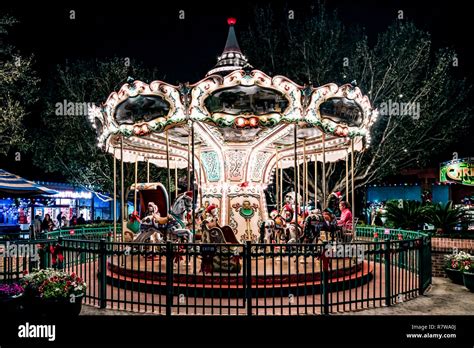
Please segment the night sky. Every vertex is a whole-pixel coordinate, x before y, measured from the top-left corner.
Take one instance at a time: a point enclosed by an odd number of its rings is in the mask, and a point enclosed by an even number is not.
[[[184,81],[194,82],[202,78],[215,63],[215,58],[222,52],[227,33],[226,17],[233,16],[237,18],[237,36],[252,16],[256,3],[241,1],[224,1],[218,5],[201,1],[186,5],[179,2],[160,2],[153,6],[130,2],[126,6],[112,1],[109,5],[87,4],[69,5],[56,2],[52,7],[28,6],[15,7],[15,1],[4,12],[15,15],[23,23],[14,30],[12,37],[21,51],[35,53],[41,71],[46,72],[55,64],[63,62],[66,58],[103,58],[112,56],[127,57],[141,61],[151,67],[157,67],[169,82]],[[347,26],[358,25],[365,27],[370,39],[375,40],[378,32],[382,31],[394,20],[399,9],[404,10],[406,18],[414,20],[417,25],[431,32],[435,46],[453,46],[459,54],[461,72],[472,77],[473,69],[470,63],[474,57],[472,46],[472,23],[471,12],[463,9],[459,1],[438,4],[431,2],[427,5],[413,1],[328,1],[328,8],[337,10],[341,18]],[[294,3],[261,1],[256,4],[265,5],[269,3],[277,11],[287,7],[295,11],[295,18],[308,9],[312,1]],[[76,20],[70,20],[68,12],[72,9],[76,11]],[[186,18],[180,21],[177,13],[184,9]]]
[[[126,57],[143,62],[147,66],[157,68],[159,78],[173,84],[186,81],[193,82],[200,80],[215,63],[224,46],[227,34],[226,17],[233,16],[237,18],[237,36],[245,28],[252,17],[256,3],[241,1],[221,1],[219,5],[197,1],[191,4],[157,1],[152,5],[141,2],[111,2],[106,5],[98,2],[87,4],[75,4],[53,3],[47,7],[40,4],[29,5],[17,1],[2,5],[2,13],[12,14],[20,20],[10,35],[11,40],[23,54],[34,53],[41,77],[45,81],[56,64],[64,63],[65,59],[87,58]],[[377,34],[393,22],[399,9],[404,10],[406,18],[414,21],[418,26],[431,32],[435,47],[453,47],[459,55],[459,74],[473,80],[472,20],[471,12],[460,1],[420,3],[413,1],[328,1],[327,7],[338,11],[340,17],[347,26],[358,25],[365,28],[371,42],[375,41]],[[260,5],[270,4],[277,11],[287,8],[295,11],[295,17],[305,12],[313,1],[291,2],[259,1]],[[450,155],[453,150],[466,153],[471,151],[460,147],[473,147],[473,140],[464,140],[440,156]],[[69,20],[69,10],[76,10],[76,20]],[[185,20],[180,20],[178,16],[180,10],[185,10]],[[27,169],[17,168],[20,174]]]

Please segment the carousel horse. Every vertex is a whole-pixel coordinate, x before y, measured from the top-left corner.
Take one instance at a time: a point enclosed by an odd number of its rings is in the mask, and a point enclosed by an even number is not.
[[[274,239],[275,225],[275,221],[272,219],[268,219],[270,220],[265,220],[261,222],[259,229],[259,243],[270,244]]]
[[[186,217],[188,213],[192,212],[192,198],[189,193],[183,193],[176,199],[171,209],[169,214],[167,228],[166,232],[169,239],[174,240],[178,239],[183,240],[188,243],[192,243],[194,241],[193,234],[190,230],[186,228],[188,224]]]
[[[310,243],[314,244],[318,242],[319,237],[318,232],[318,224],[323,221],[322,215],[320,213],[319,209],[313,210],[310,214],[305,220],[303,235],[300,242],[306,243]]]
[[[293,207],[290,203],[286,203],[283,207],[281,213],[282,218],[284,219],[285,223],[295,223],[295,213]],[[298,209],[297,221],[300,228],[303,228],[304,222],[304,218],[301,214],[301,209]]]
[[[282,235],[284,234],[284,230],[286,225],[286,220],[279,214],[277,210],[273,210],[270,214],[271,219],[274,221],[274,240],[278,243],[280,243]]]
[[[133,236],[133,242],[142,243],[164,243],[164,236],[160,228],[160,223],[164,222],[159,215],[157,206],[153,203],[149,203],[149,210],[147,211],[148,215],[145,216],[140,222],[139,233]],[[134,212],[136,214],[132,214],[131,219],[136,221],[138,213]],[[127,225],[128,228],[130,228],[130,221]]]
[[[222,243],[235,244],[239,244],[231,227],[226,225],[222,226],[218,225],[219,224],[214,225],[210,224],[205,220],[201,225],[202,235],[201,243]]]
[[[290,244],[294,244],[297,243],[302,233],[301,232],[301,228],[298,226],[294,224],[290,224],[286,229],[287,238],[288,242],[286,243]]]
[[[238,241],[231,227],[226,225],[220,226],[218,222],[218,217],[217,208],[215,205],[211,205],[206,208],[205,213],[206,211],[205,218],[201,225],[202,236],[201,243],[223,243],[238,244]]]
[[[125,241],[160,243],[166,240],[176,241],[181,240],[188,243],[193,242],[193,235],[189,229],[186,229],[186,214],[192,210],[192,199],[186,192],[177,198],[172,207],[168,216],[162,217],[159,213],[157,205],[153,202],[148,202],[148,209],[144,218],[140,220],[136,211],[131,215],[130,220],[127,224],[127,229],[124,233],[126,237]],[[137,222],[139,227],[137,229]]]
[[[212,264],[212,267],[207,272],[217,271],[230,272],[240,272],[241,266],[240,256],[238,256],[239,247],[234,244],[239,244],[232,230],[229,226],[219,226],[215,221],[214,223],[208,218],[203,221],[201,226],[202,234],[202,238],[201,243],[206,244],[229,244],[227,245],[221,245],[215,248],[219,251],[208,256],[207,259],[206,265]],[[203,254],[202,265],[205,263],[205,258]]]
[[[328,196],[327,200],[326,209],[330,211],[330,213],[331,213],[336,216],[340,216],[339,204],[342,198],[341,193],[339,192],[333,192]]]

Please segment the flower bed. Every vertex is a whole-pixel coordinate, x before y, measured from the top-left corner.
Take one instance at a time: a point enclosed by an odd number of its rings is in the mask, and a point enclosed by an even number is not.
[[[65,316],[76,316],[80,313],[82,305],[82,300],[87,286],[83,279],[72,273],[71,274],[55,269],[48,268],[46,269],[38,270],[24,276],[22,282],[25,289],[25,295],[24,304],[27,315],[32,316],[48,317]]]
[[[457,284],[464,285],[472,291],[474,287],[474,279],[470,276],[471,274],[474,276],[473,271],[474,273],[473,266],[474,262],[473,257],[469,254],[465,252],[461,251],[461,252],[445,256],[445,271],[447,275],[453,282]]]
[[[0,313],[10,313],[14,315],[18,313],[21,309],[21,302],[24,291],[24,288],[20,285],[16,283],[11,284],[0,284]]]

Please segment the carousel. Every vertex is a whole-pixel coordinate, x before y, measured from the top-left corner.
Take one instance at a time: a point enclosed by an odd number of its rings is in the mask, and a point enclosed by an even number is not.
[[[377,111],[373,109],[369,100],[354,83],[340,86],[332,83],[321,86],[301,86],[284,76],[270,76],[252,67],[239,47],[234,29],[236,22],[234,18],[228,18],[229,30],[226,45],[216,64],[203,79],[193,84],[185,83],[175,86],[162,81],[144,82],[131,79],[101,105],[90,109],[89,118],[98,135],[98,146],[114,157],[114,193],[117,197],[117,185],[124,193],[123,162],[145,162],[148,174],[150,165],[168,169],[167,183],[135,183],[133,187],[135,212],[122,221],[122,235],[118,236],[114,227],[114,237],[127,241],[148,241],[157,242],[165,240],[209,243],[282,242],[301,237],[305,219],[311,209],[310,197],[329,197],[330,192],[320,192],[308,190],[309,162],[321,163],[314,167],[314,180],[325,186],[327,162],[346,161],[346,200],[352,202],[352,213],[354,208],[353,155],[357,151],[362,151],[370,145],[370,129],[377,117]],[[187,174],[187,191],[181,194],[170,195],[172,180],[177,187],[178,169],[185,169]],[[292,192],[284,194],[283,171],[293,167],[295,175]],[[268,208],[265,193],[269,185],[276,185],[276,207]],[[285,224],[296,226],[296,231],[289,231],[286,237],[276,236],[275,229]],[[122,208],[126,199],[121,195]],[[120,169],[120,181],[115,179]],[[300,169],[304,173],[300,182]],[[140,230],[141,225],[151,227]],[[327,208],[324,201],[322,209]]]

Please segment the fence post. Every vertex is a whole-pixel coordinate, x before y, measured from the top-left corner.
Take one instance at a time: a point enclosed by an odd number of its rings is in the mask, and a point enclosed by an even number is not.
[[[98,276],[99,282],[99,300],[100,308],[106,308],[106,301],[107,303],[106,296],[106,239],[100,239],[99,244],[99,278]]]
[[[39,269],[43,269],[47,268],[48,250],[49,246],[47,242],[42,244],[44,245],[43,246],[40,252],[40,256]]]
[[[61,261],[57,260],[56,267],[61,270],[63,270],[65,268],[65,264],[66,262],[65,258],[63,258],[63,261]],[[60,247],[61,249],[62,247],[63,239],[60,235],[57,239],[57,242]],[[64,255],[62,256],[64,257]]]
[[[419,278],[418,276],[419,282],[419,295],[423,295],[424,291],[425,276],[424,261],[424,247],[425,249],[424,243],[424,239],[422,236],[419,240],[420,244],[418,259],[418,272]]]
[[[329,291],[328,286],[329,288],[328,277],[328,271],[327,269],[323,269],[323,274],[322,272],[323,280],[323,290],[322,288],[323,294],[323,311],[324,315],[328,315],[329,313]]]
[[[431,234],[424,238],[426,238],[427,242],[426,248],[424,252],[428,261],[427,264],[429,272],[429,284],[432,284],[432,261],[431,242]]]
[[[390,239],[386,237],[385,242],[384,259],[385,269],[385,302],[386,306],[391,306],[391,284],[390,267],[391,269],[390,260]]]
[[[247,241],[245,246],[244,249],[244,257],[246,265],[245,270],[246,268],[246,287],[245,291],[247,312],[247,316],[251,316],[252,314],[252,285],[251,258],[251,249],[252,245],[251,241]]]
[[[172,244],[169,240],[166,243],[166,316],[171,316],[172,312],[173,298],[173,255]]]

